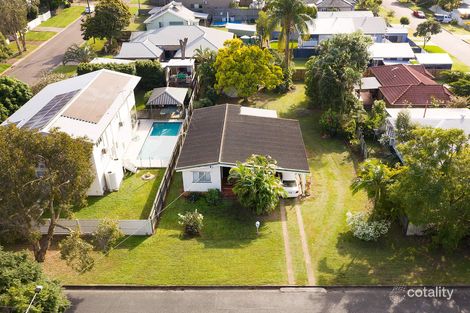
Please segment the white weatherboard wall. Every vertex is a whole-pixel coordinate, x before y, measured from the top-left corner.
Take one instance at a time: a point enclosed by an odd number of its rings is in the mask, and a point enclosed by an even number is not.
[[[172,25],[198,25],[198,21],[193,21],[184,19],[169,12],[166,12],[157,18],[146,24],[147,31],[148,30],[150,30],[157,29]]]
[[[152,225],[151,220],[147,219],[145,220],[118,220],[119,227],[125,235],[149,235],[153,234],[153,229]],[[91,234],[95,232],[101,220],[77,220],[59,219],[57,223],[58,224],[71,229],[76,230],[80,227],[81,234]],[[68,230],[60,227],[56,226],[54,230],[54,235],[65,235],[69,234]],[[50,219],[44,219],[45,224],[40,226],[40,230],[41,234],[46,234],[50,223]]]
[[[105,176],[108,171],[112,171],[117,173],[118,177],[122,178],[123,172],[123,161],[125,153],[131,142],[132,136],[132,123],[131,112],[135,104],[135,98],[132,90],[126,98],[118,112],[103,133],[99,142],[94,145],[92,157],[97,176],[88,191],[88,195],[97,196],[103,195],[107,188]],[[122,101],[119,97],[116,101]]]
[[[209,166],[197,168],[193,168],[186,170],[182,170],[183,183],[185,192],[206,192],[210,189],[216,189],[221,190],[221,169],[220,165],[216,165],[212,166]],[[201,172],[204,171],[210,172],[211,178],[211,183],[193,183],[193,172]]]
[[[35,19],[29,22],[28,21],[27,28],[29,30],[33,29],[38,26],[43,22],[46,21],[51,18],[51,12],[49,11],[45,13],[41,15],[40,15]]]

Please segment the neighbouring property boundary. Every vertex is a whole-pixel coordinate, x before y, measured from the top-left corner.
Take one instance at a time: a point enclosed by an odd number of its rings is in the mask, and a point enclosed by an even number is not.
[[[180,154],[186,133],[188,129],[193,110],[193,103],[196,96],[199,90],[198,78],[196,77],[193,85],[192,92],[191,96],[186,109],[185,114],[184,121],[182,125],[182,130],[174,149],[170,160],[168,166],[165,171],[164,175],[156,195],[150,214],[149,218],[152,223],[153,229],[156,229],[161,214],[164,208],[165,199],[167,194],[175,171],[176,163]]]
[[[82,234],[92,234],[97,230],[98,226],[102,220],[98,219],[75,220],[65,219],[58,219],[57,224],[61,226],[56,226],[54,230],[54,235],[68,235],[69,233],[68,229],[76,230],[79,229]],[[125,235],[152,235],[154,231],[152,227],[152,223],[148,218],[143,220],[118,220],[119,227]],[[48,228],[50,223],[50,219],[44,219],[45,224],[40,226],[40,230],[41,234],[47,234]]]

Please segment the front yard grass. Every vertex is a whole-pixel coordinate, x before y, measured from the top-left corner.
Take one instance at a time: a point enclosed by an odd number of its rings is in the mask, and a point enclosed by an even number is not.
[[[26,33],[26,40],[29,41],[46,41],[53,37],[56,33],[55,32],[45,31],[30,31]]]
[[[61,10],[59,13],[48,20],[40,24],[40,27],[51,27],[64,28],[66,27],[77,19],[84,13],[85,7],[83,6],[70,6],[72,7]]]
[[[78,65],[60,65],[53,70],[54,73],[59,73],[64,74],[68,76],[74,76],[76,73]]]
[[[281,229],[278,211],[267,217],[257,217],[249,211],[240,207],[235,201],[225,200],[216,207],[210,207],[202,197],[193,204],[182,197],[165,210],[156,233],[150,237],[131,237],[106,257],[97,256],[95,268],[89,272],[79,275],[68,268],[55,251],[50,252],[44,266],[47,273],[67,284],[123,284],[166,285],[274,285],[287,283]],[[178,223],[178,214],[196,209],[204,215],[204,225],[201,237],[187,238],[181,237],[181,227]],[[182,193],[182,180],[180,174],[176,174],[173,181],[167,203],[170,203]],[[255,221],[260,220],[262,224],[259,235],[256,234]]]
[[[125,177],[119,191],[110,193],[100,197],[89,197],[87,206],[79,209],[74,212],[74,217],[78,219],[100,219],[104,218],[117,219],[144,219],[148,218],[156,193],[164,173],[163,169],[155,170],[140,170],[138,173]],[[150,172],[156,176],[153,180],[147,181],[142,180],[141,177],[145,172]]]
[[[0,63],[0,74],[7,70],[10,66],[11,68],[11,64],[4,63]]]
[[[408,237],[404,235],[399,225],[394,225],[391,231],[377,242],[364,242],[352,237],[346,224],[346,212],[368,210],[369,202],[365,194],[361,192],[353,196],[349,188],[350,183],[355,176],[355,165],[357,161],[352,155],[342,140],[333,138],[324,138],[321,134],[318,122],[321,112],[316,110],[308,110],[303,85],[297,85],[295,91],[279,97],[278,101],[258,102],[256,106],[277,110],[280,116],[299,119],[306,148],[312,177],[311,196],[301,202],[301,211],[308,240],[311,259],[318,285],[362,285],[377,284],[381,285],[420,284],[467,284],[470,279],[470,252],[463,247],[450,254],[433,247],[428,237]],[[286,207],[292,254],[295,268],[297,284],[306,283],[302,250],[297,245],[298,228],[293,203],[289,203]]]

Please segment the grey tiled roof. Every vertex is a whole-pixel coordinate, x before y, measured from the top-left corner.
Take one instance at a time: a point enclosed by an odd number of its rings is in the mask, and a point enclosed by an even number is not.
[[[268,155],[277,161],[280,169],[304,172],[310,172],[300,126],[297,120],[239,114],[241,106],[237,105],[226,104],[194,110],[192,118],[177,165],[177,169],[189,168],[211,164],[234,164],[238,161],[243,162],[253,154]]]

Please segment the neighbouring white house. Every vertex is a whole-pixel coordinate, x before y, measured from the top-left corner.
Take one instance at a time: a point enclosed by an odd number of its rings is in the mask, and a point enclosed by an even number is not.
[[[115,58],[122,59],[141,59],[144,52],[150,54],[145,58],[157,59],[165,61],[175,58],[183,59],[188,58],[193,58],[198,48],[204,49],[207,48],[214,51],[222,48],[225,41],[233,38],[234,34],[230,32],[218,30],[213,28],[195,25],[188,25],[186,26],[167,26],[163,28],[140,32],[134,32],[131,34],[130,41],[123,44],[119,53]],[[149,49],[151,45],[156,49]]]
[[[134,89],[140,80],[140,77],[107,70],[99,70],[48,85],[7,119],[2,125],[14,123],[17,127],[35,129],[46,134],[54,128],[66,133],[75,138],[85,137],[93,143],[92,161],[95,178],[87,194],[98,197],[108,191],[118,190],[123,178],[125,164],[124,155],[132,139],[132,132],[137,123],[135,111],[135,104]]]
[[[336,12],[318,12],[317,18],[307,21],[307,29],[308,33],[298,37],[298,45],[302,48],[313,48],[318,46],[323,41],[328,39],[337,34],[347,34],[359,31],[371,37],[374,42],[384,42],[387,34],[387,26],[385,18],[373,16],[372,12],[366,11],[338,11]]]
[[[310,172],[299,122],[291,119],[278,118],[276,111],[244,107],[239,105],[223,104],[194,110],[184,143],[175,170],[182,173],[184,189],[185,192],[205,192],[211,189],[217,189],[222,191],[231,190],[231,186],[228,180],[229,170],[239,162],[243,162],[253,154],[269,156],[277,161],[278,173],[283,181],[299,181],[299,193],[305,192],[306,180],[306,175]]]
[[[396,141],[395,125],[399,112],[404,110],[409,113],[412,122],[424,126],[436,128],[451,129],[455,128],[458,129],[462,129],[466,135],[470,135],[470,109],[464,108],[409,108],[405,109],[393,108],[387,108],[386,111],[389,117],[386,119],[385,132],[389,139],[389,143],[396,151],[399,158],[401,159],[401,155],[396,149],[397,139]]]
[[[194,12],[185,7],[181,2],[172,1],[162,7],[156,7],[149,11],[149,13],[151,16],[144,21],[147,30],[159,29],[167,26],[184,25],[198,25],[202,22],[208,20],[208,14],[196,12]]]
[[[372,66],[386,65],[397,64],[407,64],[416,57],[412,49],[408,43],[398,43],[382,42],[380,43],[373,43],[369,48],[369,54],[370,52]]]

